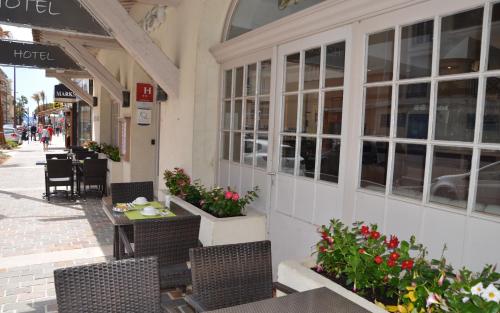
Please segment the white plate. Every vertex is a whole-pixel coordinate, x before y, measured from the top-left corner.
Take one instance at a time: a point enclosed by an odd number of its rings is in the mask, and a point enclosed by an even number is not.
[[[140,198],[135,199],[132,203],[136,205],[144,205],[148,203],[147,199],[143,197],[138,197]]]
[[[159,211],[155,209],[155,212],[146,212],[143,210],[140,211],[141,214],[145,216],[154,216],[159,215]]]

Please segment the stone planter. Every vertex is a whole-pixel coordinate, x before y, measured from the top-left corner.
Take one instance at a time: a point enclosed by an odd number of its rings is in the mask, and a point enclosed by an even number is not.
[[[107,159],[108,162],[107,169],[108,167],[107,182],[108,193],[110,193],[110,187],[111,183],[118,183],[123,182],[123,162],[115,162],[106,157],[108,156],[102,153],[99,153],[99,158],[106,159]]]
[[[310,268],[314,266],[315,264],[313,259],[309,259],[302,262],[296,261],[285,261],[279,264],[278,269],[278,282],[282,283],[299,291],[304,291],[324,287],[328,288],[333,291],[342,296],[357,304],[370,312],[379,313],[387,313],[387,311],[379,307],[373,303],[361,297],[340,285],[334,282],[311,270]]]
[[[246,216],[223,218],[217,218],[177,197],[171,196],[170,206],[178,206],[194,214],[201,216],[200,233],[200,240],[204,246],[208,246],[230,244],[267,240],[266,225],[266,216],[252,209],[248,209]]]

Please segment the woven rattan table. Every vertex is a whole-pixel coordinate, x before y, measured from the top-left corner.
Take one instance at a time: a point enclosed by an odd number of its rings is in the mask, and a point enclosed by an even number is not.
[[[112,208],[113,208],[113,203],[112,205],[111,197],[106,197],[102,199],[103,207],[104,212],[113,225],[114,227],[114,245],[113,243],[114,250],[113,254],[116,259],[118,259],[119,255],[118,251],[119,241],[118,229],[123,226],[132,225],[134,224],[134,221],[130,220],[124,213],[114,212]],[[178,206],[174,207],[168,209],[177,216],[182,216],[191,215],[191,213]]]
[[[208,311],[211,313],[331,313],[368,313],[369,311],[332,291],[326,288],[321,288],[293,294],[284,297],[274,298],[218,310]]]

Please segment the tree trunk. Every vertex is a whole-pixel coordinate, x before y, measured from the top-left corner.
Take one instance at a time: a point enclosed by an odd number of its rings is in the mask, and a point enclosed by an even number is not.
[[[4,125],[3,106],[1,95],[0,96],[0,147],[6,145],[5,134],[4,136],[3,125]]]

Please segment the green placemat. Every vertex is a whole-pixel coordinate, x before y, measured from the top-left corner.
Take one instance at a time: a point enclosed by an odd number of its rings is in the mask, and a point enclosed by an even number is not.
[[[141,210],[134,210],[128,211],[124,213],[130,221],[131,220],[136,220],[155,219],[162,218],[175,217],[176,215],[170,211],[165,209],[160,209],[161,213],[162,212],[167,214],[150,216],[145,216],[141,214]]]

